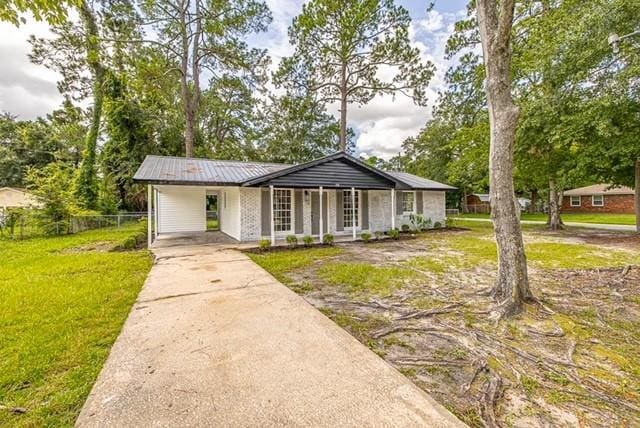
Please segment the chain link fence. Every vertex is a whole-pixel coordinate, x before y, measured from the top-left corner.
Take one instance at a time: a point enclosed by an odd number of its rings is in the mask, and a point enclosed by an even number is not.
[[[67,217],[58,221],[44,220],[38,216],[37,211],[31,210],[17,210],[13,212],[7,212],[0,216],[0,237],[15,239],[24,239],[32,237],[48,235],[59,235],[72,234],[88,230],[98,229],[108,227],[120,227],[133,222],[137,222],[147,217],[147,212],[129,212],[110,215],[80,215]]]

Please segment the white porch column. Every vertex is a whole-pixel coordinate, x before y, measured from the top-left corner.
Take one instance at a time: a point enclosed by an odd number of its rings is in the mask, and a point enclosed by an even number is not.
[[[320,243],[323,243],[324,230],[323,217],[323,188],[321,185],[319,188],[319,227]]]
[[[158,207],[159,193],[155,185],[153,190],[154,196],[154,200],[153,204],[154,208],[154,228],[153,226],[154,234],[154,240],[157,239],[158,234],[159,220],[159,212]]]
[[[153,219],[152,214],[152,203],[153,199],[152,190],[152,185],[149,184],[147,190],[147,209],[148,213],[147,218],[148,225],[147,229],[148,239],[148,246],[150,247],[153,241],[152,230],[152,223]]]
[[[356,228],[357,220],[356,216],[355,195],[355,190],[352,186],[351,190],[352,208],[352,237],[355,242],[356,239]]]
[[[391,219],[391,228],[395,230],[395,222],[396,204],[396,200],[395,189],[391,188],[391,206],[392,210]]]
[[[274,187],[275,186],[271,185],[269,186],[270,192],[270,208],[271,212],[270,219],[271,244],[275,245],[276,241],[275,234],[274,211]]]

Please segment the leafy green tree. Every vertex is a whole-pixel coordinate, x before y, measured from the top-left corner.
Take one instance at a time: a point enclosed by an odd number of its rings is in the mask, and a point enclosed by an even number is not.
[[[466,53],[460,59],[459,64],[451,68],[445,75],[446,89],[440,93],[433,111],[433,118],[427,122],[423,129],[417,137],[408,139],[403,144],[405,162],[404,169],[419,175],[427,175],[435,180],[447,182],[459,188],[461,197],[460,201],[463,211],[466,211],[466,195],[475,191],[485,191],[488,187],[489,124],[486,101],[483,86],[485,77],[484,68],[478,56],[472,53]]]
[[[46,20],[51,24],[61,24],[67,19],[68,5],[74,5],[78,4],[78,0],[3,0],[0,4],[0,21],[6,21],[18,26],[27,22],[23,15],[29,11],[38,21]]]
[[[0,117],[0,187],[11,186],[20,186],[22,183],[22,178],[23,174],[21,162],[18,154],[16,150],[16,146],[18,139],[18,123],[15,116],[8,113],[3,113]]]
[[[347,150],[347,109],[349,103],[366,104],[377,95],[402,93],[413,98],[416,103],[423,105],[426,101],[425,89],[434,71],[433,63],[421,61],[419,50],[410,44],[409,35],[410,16],[407,10],[390,0],[313,0],[303,6],[303,12],[295,18],[289,30],[290,43],[295,47],[295,53],[290,57],[283,59],[275,76],[275,82],[297,92],[308,94],[317,94],[322,102],[338,101],[340,105],[340,150]],[[392,74],[387,78],[380,78],[381,70]]]
[[[97,209],[98,197],[97,162],[97,144],[100,131],[100,127],[104,97],[103,89],[106,71],[101,58],[100,36],[95,12],[86,0],[78,7],[84,31],[84,45],[87,63],[91,73],[93,82],[93,88],[92,93],[93,99],[91,115],[92,116],[87,135],[76,189],[76,193],[87,209]]]
[[[80,165],[87,132],[86,126],[84,125],[85,119],[82,109],[74,105],[68,96],[63,102],[62,107],[47,115],[47,119],[50,125],[49,137],[51,141],[52,146],[56,148],[55,159],[68,163],[76,168]]]
[[[36,218],[44,232],[51,235],[69,233],[69,219],[71,214],[79,211],[78,202],[74,195],[74,186],[77,182],[76,170],[61,162],[53,162],[41,168],[30,168],[27,172],[28,187],[40,205]]]
[[[66,21],[52,29],[57,38],[51,39],[39,39],[31,38],[32,48],[31,60],[35,63],[44,65],[59,72],[63,76],[58,86],[62,93],[71,94],[76,100],[92,96],[91,118],[87,131],[76,189],[77,195],[87,208],[93,209],[97,206],[98,188],[96,158],[97,160],[97,144],[100,131],[104,95],[102,90],[106,71],[103,58],[104,54],[100,36],[100,25],[96,11],[86,0],[78,2],[77,9],[80,19],[80,26]],[[86,75],[87,70],[90,77]]]
[[[131,199],[131,195],[141,191],[140,185],[133,183],[133,176],[146,155],[157,152],[154,145],[151,123],[143,107],[131,95],[127,89],[127,83],[124,75],[120,76],[110,73],[107,79],[107,87],[105,91],[105,119],[108,138],[101,153],[101,163],[103,174],[102,199],[110,200],[109,189],[116,189],[118,197],[118,207],[125,208],[133,208],[136,204]]]
[[[180,92],[185,124],[185,153],[188,158],[193,156],[199,115],[201,108],[201,76],[204,71],[210,72],[214,81],[221,74],[227,72],[236,73],[252,83],[261,83],[264,78],[264,70],[267,60],[264,50],[249,48],[242,38],[249,33],[265,31],[271,18],[268,8],[261,0],[239,0],[232,2],[217,0],[150,0],[143,3],[142,8],[146,20],[155,23],[155,27],[159,34],[159,40],[146,40],[146,43],[156,44],[168,54],[178,58],[178,67],[172,71],[177,72],[180,80]]]
[[[289,94],[279,97],[272,97],[264,107],[261,116],[262,127],[258,148],[261,158],[274,162],[295,163],[306,162],[333,152],[338,139],[339,126],[336,120],[326,112],[324,106],[309,96],[298,96]]]
[[[243,79],[230,75],[226,75],[211,82],[211,86],[203,92],[201,101],[200,128],[201,149],[196,151],[199,156],[220,159],[249,159],[255,156],[255,149],[253,145],[256,129],[256,108],[257,100],[253,97],[253,92]]]

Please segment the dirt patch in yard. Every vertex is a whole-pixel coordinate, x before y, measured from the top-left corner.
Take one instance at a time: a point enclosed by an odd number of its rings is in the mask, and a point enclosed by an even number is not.
[[[640,424],[640,267],[637,267],[636,236],[616,233],[527,232],[526,240],[536,245],[531,247],[530,280],[534,293],[553,313],[531,305],[522,316],[496,324],[487,317],[494,302],[486,294],[495,279],[495,248],[488,229],[437,234],[406,241],[387,241],[373,245],[345,244],[339,257],[320,258],[286,273],[292,288],[400,371],[471,426],[631,426]],[[573,258],[579,269],[571,268]]]

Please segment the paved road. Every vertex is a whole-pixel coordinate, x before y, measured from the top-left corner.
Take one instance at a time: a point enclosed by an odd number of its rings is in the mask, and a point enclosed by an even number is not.
[[[297,295],[277,281],[240,252],[215,246],[199,245],[155,249],[157,258],[143,289],[77,421],[79,427],[132,426],[208,426],[241,427],[269,426],[358,427],[447,427],[464,426],[460,421],[397,371]]]
[[[572,227],[580,227],[585,228],[606,230],[613,231],[635,231],[635,226],[631,225],[604,224],[569,222],[565,222],[564,225]],[[483,218],[477,218],[455,217],[456,220],[472,221],[483,222],[491,222],[491,219]],[[544,221],[526,220],[521,220],[521,224],[538,224],[543,225],[547,223]]]

